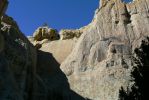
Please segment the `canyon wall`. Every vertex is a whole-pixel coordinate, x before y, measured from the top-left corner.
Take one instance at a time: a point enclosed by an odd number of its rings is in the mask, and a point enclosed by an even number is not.
[[[88,25],[79,29],[72,30],[68,29],[61,30],[59,34],[56,29],[45,27],[39,27],[31,37],[26,38],[20,30],[16,22],[10,17],[4,14],[5,8],[7,7],[7,3],[0,7],[0,15],[4,15],[1,17],[0,46],[0,100],[147,100],[144,98],[148,97],[146,92],[149,88],[148,84],[149,58],[149,9],[149,0],[135,0],[130,3],[125,3],[120,0],[100,0],[100,7],[96,9],[95,15],[91,23]],[[0,0],[0,5],[4,4],[8,0]]]
[[[70,84],[71,89],[75,91],[85,97],[95,100],[144,100],[145,92],[143,92],[146,87],[147,90],[147,86],[145,80],[147,80],[146,74],[147,74],[149,70],[148,65],[149,60],[147,51],[149,47],[148,48],[149,22],[149,0],[135,0],[132,2],[127,4],[119,0],[101,0],[101,6],[97,9],[93,20],[90,25],[89,29],[85,31],[79,39],[73,50],[66,60],[62,63],[60,67],[67,76]],[[146,57],[140,58],[141,55]],[[141,46],[145,44],[145,48]],[[122,94],[126,96],[122,98]],[[136,72],[141,69],[141,72]],[[144,59],[143,62],[139,60]],[[142,52],[139,55],[138,52]],[[135,82],[138,81],[139,83]]]

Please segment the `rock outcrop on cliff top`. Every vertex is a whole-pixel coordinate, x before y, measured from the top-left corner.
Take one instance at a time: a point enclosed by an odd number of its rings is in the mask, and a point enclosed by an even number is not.
[[[46,27],[42,27],[38,28],[33,37],[26,38],[19,29],[18,24],[10,17],[4,14],[1,20],[0,43],[0,100],[145,100],[148,96],[146,92],[149,88],[148,84],[149,66],[149,18],[149,0],[135,0],[128,4],[125,3],[120,0],[100,0],[100,7],[96,10],[94,18],[90,24],[82,28],[74,30],[70,30],[66,29],[61,31],[60,38],[58,35],[56,30]]]
[[[54,40],[58,40],[59,38],[59,37],[58,33],[56,29],[48,28],[48,26],[43,26],[45,27],[39,27],[33,34],[34,40],[39,41],[44,40],[42,39],[47,39],[53,41]]]

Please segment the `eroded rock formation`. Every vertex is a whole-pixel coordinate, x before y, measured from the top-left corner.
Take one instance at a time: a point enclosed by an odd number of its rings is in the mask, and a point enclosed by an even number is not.
[[[28,40],[21,32],[16,22],[10,17],[6,15],[3,15],[1,24],[0,39],[0,100],[147,100],[144,98],[148,97],[146,92],[149,88],[148,84],[149,66],[149,52],[148,54],[149,46],[149,0],[135,0],[128,4],[125,3],[120,0],[100,0],[100,7],[96,11],[93,21],[88,25],[77,30],[64,30],[60,32],[61,40],[57,35],[57,31],[47,27],[40,27],[35,33],[33,37],[29,37],[30,43]],[[0,16],[5,9],[0,9]]]
[[[58,33],[56,29],[48,28],[48,26],[43,26],[45,27],[39,27],[33,34],[34,40],[39,41],[43,40],[44,39],[48,39],[52,41],[54,40],[58,40],[59,38],[59,37]]]

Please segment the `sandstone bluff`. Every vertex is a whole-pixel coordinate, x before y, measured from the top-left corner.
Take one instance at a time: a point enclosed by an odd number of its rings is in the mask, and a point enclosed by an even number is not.
[[[149,0],[134,0],[130,3],[125,3],[120,0],[100,0],[100,7],[95,12],[95,16],[90,24],[79,29],[74,30],[66,29],[61,30],[59,34],[56,29],[49,28],[48,26],[40,27],[34,32],[33,36],[26,38],[20,30],[16,22],[10,17],[4,14],[8,4],[7,0],[0,0],[0,14],[1,18],[0,20],[1,24],[0,37],[0,100],[147,100],[148,96],[147,92],[149,88],[148,75],[149,77]]]

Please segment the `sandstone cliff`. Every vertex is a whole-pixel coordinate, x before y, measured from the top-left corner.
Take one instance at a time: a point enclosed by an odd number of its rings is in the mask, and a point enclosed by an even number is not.
[[[146,87],[145,83],[146,84],[145,80],[147,80],[146,75],[149,71],[148,64],[149,60],[147,51],[149,47],[148,48],[149,22],[149,0],[134,0],[132,3],[128,4],[123,3],[121,0],[101,0],[101,5],[99,9],[97,9],[95,16],[91,24],[89,29],[85,31],[79,39],[73,50],[66,60],[61,64],[61,68],[63,72],[67,75],[72,91],[73,90],[85,97],[95,100],[125,100],[123,99],[130,100],[128,99],[135,100],[144,100],[145,93],[143,92]],[[139,61],[142,59],[147,59],[144,61]],[[140,73],[136,70],[140,70],[141,69]],[[142,58],[139,52],[141,52]],[[144,79],[140,79],[141,76]],[[125,97],[121,97],[125,95]]]
[[[0,45],[0,100],[146,100],[148,87],[149,63],[149,25],[149,0],[135,0],[128,4],[125,3],[120,0],[100,0],[100,7],[96,10],[94,18],[90,24],[80,29],[72,30],[65,29],[60,31],[60,38],[58,32],[54,29],[46,27],[39,27],[32,36],[27,39],[20,30],[16,22],[9,16],[5,15],[1,18]],[[3,14],[5,7],[0,8],[0,15]],[[5,0],[0,0],[4,3]]]

